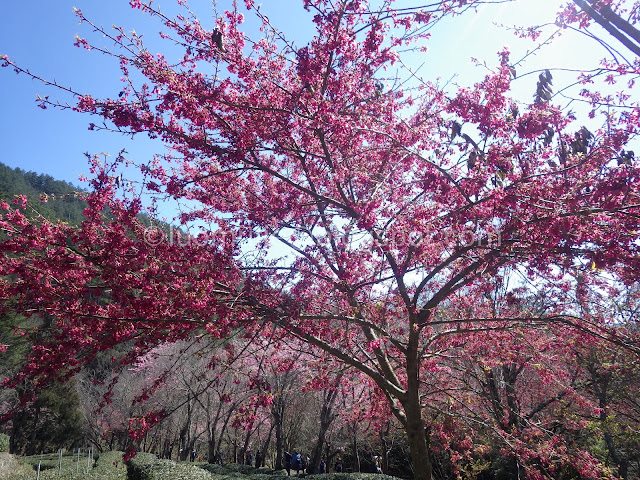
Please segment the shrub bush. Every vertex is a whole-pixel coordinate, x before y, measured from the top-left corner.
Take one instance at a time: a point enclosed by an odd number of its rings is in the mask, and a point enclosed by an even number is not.
[[[94,466],[88,470],[86,457],[80,457],[80,463],[74,455],[63,455],[61,475],[58,476],[58,454],[40,455],[22,458],[21,468],[14,468],[12,473],[7,476],[2,476],[2,480],[34,480],[37,465],[41,464],[40,480],[274,480],[285,479],[292,480],[284,470],[275,471],[267,468],[255,468],[245,465],[229,464],[224,466],[198,463],[179,463],[168,460],[160,460],[151,454],[141,453],[125,464],[122,460],[122,452],[106,452],[97,456]],[[300,475],[308,480],[399,480],[394,477],[377,474],[355,473],[330,473],[319,475]]]
[[[246,478],[247,475],[268,472],[270,480],[274,478],[274,471],[267,469],[257,469],[248,465],[230,463],[225,465],[213,464],[200,464],[199,467],[213,473],[216,479],[221,479]]]
[[[91,473],[91,479],[100,480],[127,480],[128,478],[127,466],[123,461],[123,452],[115,451],[100,454],[96,461],[95,467]]]
[[[160,460],[151,454],[139,454],[128,462],[128,466],[129,480],[214,480],[210,473],[193,464],[183,463],[179,463],[169,460]]]
[[[146,477],[143,476],[145,471],[149,469],[153,463],[157,461],[156,455],[145,453],[138,453],[135,457],[128,461],[127,464],[128,476],[129,480],[141,480]]]
[[[108,452],[93,458],[96,462],[87,469],[87,456],[81,456],[79,463],[75,454],[63,455],[62,460],[62,468],[58,476],[58,464],[59,458],[57,454],[37,455],[23,458],[21,462],[24,467],[23,469],[17,469],[11,474],[2,477],[3,480],[35,480],[38,466],[40,463],[40,480],[127,480],[127,471],[122,459],[122,452]]]
[[[10,438],[8,435],[4,434],[0,434],[0,452],[9,452],[9,442]]]
[[[285,470],[273,470],[266,468],[257,469],[247,465],[229,464],[224,465],[210,464],[200,464],[200,467],[212,473],[215,480],[270,480],[299,478],[292,473],[291,477],[288,477]],[[309,480],[399,480],[399,478],[381,474],[361,473],[329,473],[327,474],[301,474],[300,478],[306,478]]]

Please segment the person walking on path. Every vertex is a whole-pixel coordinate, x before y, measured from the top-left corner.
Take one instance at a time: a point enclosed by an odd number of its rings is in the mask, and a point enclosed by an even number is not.
[[[296,475],[299,476],[300,470],[303,469],[302,460],[302,456],[300,453],[296,453],[293,460],[293,465],[296,470]]]
[[[286,451],[285,452],[285,468],[287,472],[287,475],[290,476],[290,473],[292,461],[292,456],[290,452]]]

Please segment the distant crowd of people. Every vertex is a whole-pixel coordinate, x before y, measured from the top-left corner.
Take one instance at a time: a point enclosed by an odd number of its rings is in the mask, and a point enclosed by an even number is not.
[[[321,460],[315,473],[311,471],[311,461],[310,457],[299,452],[291,453],[285,450],[284,454],[285,468],[289,477],[293,469],[298,476],[302,473],[312,474],[313,473],[321,474],[330,473],[324,456]],[[344,466],[342,459],[339,455],[333,466],[333,471],[338,473],[343,472]],[[244,457],[244,464],[254,466],[254,456],[251,451],[248,451]],[[381,457],[376,455],[373,458],[375,468],[378,473],[382,473],[381,462]],[[255,456],[255,467],[258,468],[264,465],[263,459],[259,450]],[[195,449],[190,452],[189,458],[192,462],[196,460],[201,461],[201,457],[198,455]],[[216,463],[223,464],[221,453],[217,452]]]
[[[263,466],[262,457],[260,451],[258,451],[255,456],[255,467],[258,468],[262,466]],[[254,458],[252,453],[249,451],[246,456],[246,464],[249,465],[253,465]]]
[[[296,475],[300,475],[301,472],[310,474],[313,473],[323,474],[321,473],[328,473],[328,470],[326,462],[324,458],[322,458],[316,472],[309,471],[310,467],[310,460],[309,456],[305,456],[298,452],[291,453],[285,450],[285,468],[289,477],[291,474],[291,470],[295,470]],[[334,466],[334,472],[343,472],[343,463],[341,457],[338,457]]]

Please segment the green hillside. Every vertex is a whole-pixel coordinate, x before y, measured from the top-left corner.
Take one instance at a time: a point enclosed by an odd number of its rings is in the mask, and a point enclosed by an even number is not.
[[[39,215],[49,219],[58,219],[73,225],[79,224],[83,219],[82,213],[86,206],[85,202],[77,197],[81,189],[65,181],[56,180],[51,176],[30,171],[28,172],[19,168],[12,168],[0,162],[0,199],[10,202],[18,195],[27,195],[32,210],[27,212],[28,216]],[[46,198],[46,202],[41,200]]]

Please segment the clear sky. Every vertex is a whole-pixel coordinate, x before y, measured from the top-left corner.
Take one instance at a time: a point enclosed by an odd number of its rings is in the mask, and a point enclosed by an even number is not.
[[[90,52],[73,46],[76,34],[98,41],[102,40],[86,25],[80,25],[72,10],[75,5],[97,23],[110,27],[113,23],[146,34],[152,45],[161,27],[138,10],[132,10],[127,0],[3,0],[0,12],[0,52],[40,76],[94,95],[115,96],[120,88],[118,67],[113,61],[95,51]],[[35,101],[37,94],[68,100],[73,100],[23,75],[15,75],[9,68],[0,69],[0,143],[2,147],[0,161],[11,166],[48,174],[79,185],[77,178],[82,173],[88,173],[83,152],[116,154],[122,148],[126,148],[130,157],[141,163],[164,149],[160,143],[152,143],[141,136],[134,141],[118,135],[87,130],[91,117],[70,111],[38,108]],[[553,20],[561,2],[557,0],[521,0],[508,4],[482,7],[479,13],[443,23],[435,32],[430,53],[414,61],[426,64],[420,71],[430,78],[441,77],[446,81],[457,73],[459,83],[468,83],[487,73],[482,68],[474,67],[470,59],[476,57],[494,66],[497,58],[494,54],[505,44],[509,44],[512,50],[523,52],[514,36],[494,26],[492,22],[527,25]],[[263,0],[262,7],[276,25],[296,39],[298,45],[305,44],[311,32],[309,14],[302,9],[302,0]],[[565,42],[534,58],[528,69],[559,66],[575,58],[580,49],[570,42]],[[208,0],[191,0],[190,4],[201,16],[203,25],[212,25],[215,14]],[[168,12],[175,11],[175,0],[155,0],[154,4]],[[533,95],[537,75],[531,75],[521,82],[522,87]],[[230,0],[220,0],[219,11],[230,5]],[[409,0],[399,0],[398,6],[410,5]]]
[[[95,23],[110,27],[114,24],[146,33],[145,38],[156,40],[160,25],[141,12],[130,7],[128,0],[3,0],[0,9],[0,53],[5,54],[32,73],[82,92],[114,97],[120,89],[120,73],[116,63],[95,51],[88,51],[74,46],[76,34],[98,42],[102,40],[101,35],[93,34],[88,24],[80,25],[73,11],[74,6],[81,9]],[[1,147],[0,161],[11,166],[48,174],[79,185],[78,176],[82,173],[88,173],[84,152],[95,153],[106,152],[113,155],[125,147],[132,159],[149,159],[154,152],[163,151],[160,143],[152,143],[140,136],[133,140],[114,134],[87,130],[92,118],[69,110],[63,111],[52,108],[43,111],[35,102],[37,95],[68,100],[74,99],[23,75],[16,75],[8,67],[0,70],[0,142]],[[192,7],[198,6],[202,12],[203,24],[212,23],[213,14],[209,0],[195,0]],[[298,18],[304,12],[299,1],[287,6],[286,10]],[[175,0],[155,0],[166,11],[176,11]],[[284,17],[287,1],[277,0],[273,12]]]

